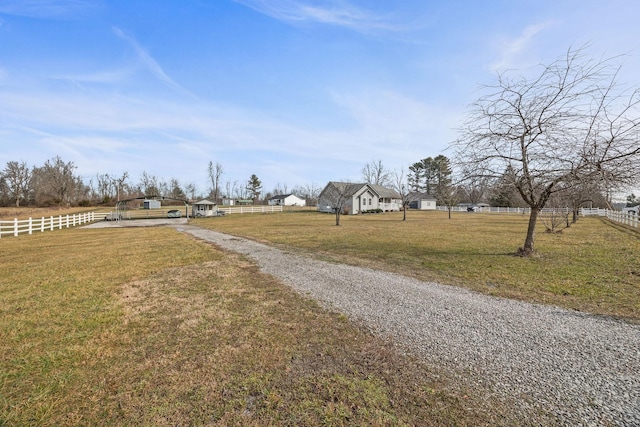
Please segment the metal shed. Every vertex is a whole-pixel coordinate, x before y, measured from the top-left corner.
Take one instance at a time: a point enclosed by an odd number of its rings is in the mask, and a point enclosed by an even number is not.
[[[148,199],[144,201],[143,209],[160,209],[161,207],[161,203],[159,200],[155,200]]]

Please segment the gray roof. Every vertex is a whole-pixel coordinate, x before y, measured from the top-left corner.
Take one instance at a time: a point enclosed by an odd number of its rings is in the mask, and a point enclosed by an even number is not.
[[[206,199],[204,199],[200,201],[194,203],[194,205],[215,205],[217,204]]]
[[[436,197],[433,196],[425,192],[412,192],[408,194],[407,198],[409,201],[426,200],[436,200]]]
[[[288,194],[280,195],[276,195],[270,198],[269,200],[273,200],[286,199],[286,198],[291,196],[295,196],[294,194],[290,193]],[[296,197],[298,197],[297,195]]]
[[[384,198],[395,199],[400,199],[401,195],[396,192],[395,190],[379,185],[373,184],[369,184],[380,196]]]
[[[362,183],[351,183],[330,181],[327,186],[331,185],[338,186],[345,186],[345,194],[351,196],[360,190],[365,186],[368,186],[376,193],[381,197],[386,198],[393,198],[398,199],[402,197],[394,190],[387,188],[383,186],[374,184]]]

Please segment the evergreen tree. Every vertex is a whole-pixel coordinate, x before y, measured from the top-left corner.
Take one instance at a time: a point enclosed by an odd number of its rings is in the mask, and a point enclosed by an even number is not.
[[[246,189],[249,191],[249,195],[254,203],[259,197],[261,193],[262,188],[262,184],[259,178],[254,174],[252,174],[248,181]]]

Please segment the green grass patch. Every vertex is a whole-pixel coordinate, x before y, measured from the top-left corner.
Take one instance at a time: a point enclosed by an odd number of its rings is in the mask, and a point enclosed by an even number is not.
[[[328,312],[257,270],[256,266],[238,255],[223,252],[169,228],[75,229],[0,240],[3,275],[0,279],[0,426],[125,425],[308,425],[432,425],[436,426],[525,424],[522,420],[513,420],[504,405],[458,385],[455,381],[410,357],[398,355],[392,345],[381,341],[350,323],[344,316]]]
[[[634,322],[640,322],[640,232],[599,218],[587,217],[560,233],[545,233],[541,223],[536,238],[537,255],[526,258],[515,256],[517,248],[523,244],[526,232],[528,217],[524,215],[453,213],[450,220],[446,212],[420,212],[410,211],[406,222],[401,221],[402,213],[341,217],[341,226],[336,228],[333,215],[312,212],[259,215],[231,215],[221,218],[196,219],[194,224],[276,245],[323,259],[382,269],[440,283],[460,286],[491,295],[555,305],[598,314],[615,316]]]

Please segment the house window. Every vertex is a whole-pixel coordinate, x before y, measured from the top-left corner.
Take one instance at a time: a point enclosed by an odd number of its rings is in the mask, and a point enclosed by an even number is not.
[[[369,199],[369,205],[373,204],[372,203],[372,199],[370,197]]]
[[[363,206],[366,206],[366,199],[363,199]]]

